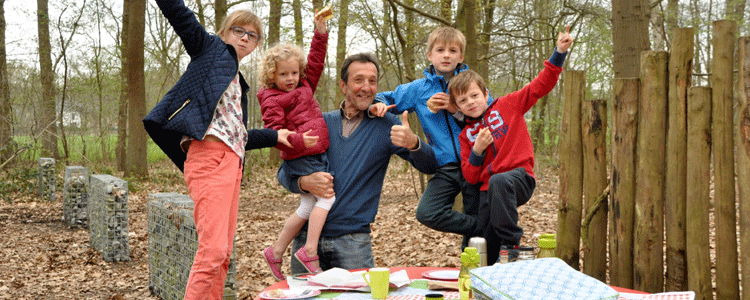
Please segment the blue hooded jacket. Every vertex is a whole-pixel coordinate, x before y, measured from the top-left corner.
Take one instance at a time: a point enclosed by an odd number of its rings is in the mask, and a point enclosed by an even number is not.
[[[383,92],[376,95],[376,100],[387,105],[397,104],[395,108],[390,111],[395,114],[402,113],[403,111],[416,112],[426,135],[427,140],[435,153],[438,163],[441,167],[447,164],[460,162],[460,143],[458,138],[463,128],[458,125],[452,115],[447,110],[441,110],[437,113],[432,113],[425,104],[431,96],[439,92],[448,92],[448,85],[443,76],[435,74],[434,66],[430,65],[423,72],[426,77],[399,86],[393,91]],[[459,63],[454,71],[454,75],[468,69],[468,65]]]

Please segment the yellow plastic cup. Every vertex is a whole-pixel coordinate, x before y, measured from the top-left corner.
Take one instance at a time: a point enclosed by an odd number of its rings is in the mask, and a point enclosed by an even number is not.
[[[375,299],[385,299],[388,297],[389,287],[389,278],[390,270],[387,268],[370,268],[368,272],[363,273],[363,277],[366,283],[370,286],[372,297]]]

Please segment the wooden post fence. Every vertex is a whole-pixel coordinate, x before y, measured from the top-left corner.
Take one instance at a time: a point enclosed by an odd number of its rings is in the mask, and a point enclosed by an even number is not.
[[[706,87],[691,87],[688,91],[688,115],[687,158],[690,163],[687,169],[687,194],[686,212],[687,220],[687,244],[690,245],[686,250],[688,262],[688,288],[696,293],[696,300],[708,300],[713,299],[711,277],[711,270],[709,236],[710,183],[710,171],[711,115],[711,89]]]
[[[561,128],[559,148],[560,166],[559,180],[560,184],[560,192],[558,208],[558,226],[556,236],[557,241],[556,256],[560,258],[573,268],[579,269],[579,244],[581,233],[583,170],[581,128],[581,104],[585,94],[585,71],[567,71],[562,75],[566,77],[563,83],[563,114],[561,122]]]
[[[635,172],[638,107],[640,91],[640,82],[638,78],[615,78],[613,82],[613,105],[612,156],[611,197],[610,210],[610,281],[612,285],[628,288],[633,288],[633,236],[634,224]]]
[[[713,39],[712,43],[714,51],[711,80],[712,90],[712,142],[714,162],[714,184],[715,188],[714,199],[716,230],[716,257],[737,257],[735,191],[734,167],[733,84],[733,69],[736,25],[734,21],[728,20],[713,21]],[[738,262],[734,259],[716,259],[716,281],[717,299],[739,299],[739,287]]]
[[[654,293],[663,291],[663,273],[664,268],[663,257],[663,212],[665,171],[667,95],[667,74],[668,52],[644,51],[641,56],[641,98],[639,110],[639,119],[637,149],[638,155],[636,177],[634,248],[634,287],[638,290]]]
[[[750,37],[740,37],[738,44],[738,58],[739,62],[738,83],[738,111],[737,136],[735,142],[737,146],[737,170],[740,205],[740,230],[741,238],[740,247],[745,251],[741,251],[741,261],[743,262],[742,275],[742,300],[750,300],[750,256],[750,223]]]
[[[606,100],[583,101],[581,124],[582,130],[584,178],[583,183],[585,204],[584,208],[583,241],[583,272],[601,281],[606,281],[606,261],[601,257],[606,257],[607,249],[607,205],[606,197],[600,202],[600,197],[607,187],[608,183],[606,146],[607,120],[607,109]]]
[[[694,28],[675,28],[672,35],[672,44],[668,70],[669,78],[668,107],[667,164],[665,188],[665,223],[670,225],[665,227],[666,235],[666,276],[665,291],[682,291],[687,288],[686,227],[686,202],[687,136],[687,90],[691,85],[694,51]]]

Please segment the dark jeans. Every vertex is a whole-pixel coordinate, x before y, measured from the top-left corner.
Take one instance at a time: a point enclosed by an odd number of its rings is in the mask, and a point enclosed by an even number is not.
[[[467,244],[469,238],[481,235],[478,218],[479,192],[479,185],[471,185],[464,179],[460,166],[456,163],[442,166],[428,182],[416,211],[416,217],[419,222],[431,229],[464,235],[463,246]],[[456,197],[460,192],[463,196],[463,213],[452,210]]]
[[[522,168],[518,168],[511,171],[491,175],[488,190],[480,193],[479,217],[480,225],[483,230],[482,236],[487,240],[487,261],[493,263],[497,260],[501,245],[518,245],[523,234],[523,229],[518,224],[518,207],[526,203],[531,197],[536,185],[535,179]]]
[[[319,263],[322,270],[327,270],[336,267],[349,270],[375,267],[372,253],[370,233],[353,233],[343,235],[339,237],[329,237],[321,236],[319,240],[318,251]],[[306,243],[307,231],[305,230],[299,232],[293,241],[292,247],[291,270],[293,275],[308,273],[301,263],[294,258],[293,254]]]

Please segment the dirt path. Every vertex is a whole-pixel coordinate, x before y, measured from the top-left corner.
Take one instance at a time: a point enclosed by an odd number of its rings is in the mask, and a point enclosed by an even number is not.
[[[58,193],[58,200],[53,202],[40,201],[35,195],[19,195],[14,203],[0,202],[0,299],[158,299],[150,295],[148,284],[147,194],[161,192],[187,193],[180,173],[170,165],[152,166],[150,180],[131,189],[129,196],[130,262],[106,263],[100,254],[89,247],[89,237],[87,229],[71,229],[62,222],[62,196]],[[457,235],[438,232],[427,228],[417,222],[414,216],[418,198],[415,188],[419,187],[415,171],[406,171],[401,160],[396,159],[389,168],[377,218],[372,227],[373,252],[377,266],[434,266],[457,267],[461,238]],[[256,168],[245,181],[241,196],[236,245],[238,265],[237,286],[240,299],[251,299],[265,287],[275,282],[259,252],[271,243],[280,231],[284,221],[298,206],[298,197],[283,190],[275,180],[275,168]],[[558,185],[556,172],[537,166],[537,188],[531,201],[519,210],[521,224],[526,232],[521,244],[534,245],[535,235],[545,232],[554,232],[557,217],[556,209]],[[282,271],[288,275],[290,251],[286,252]]]

